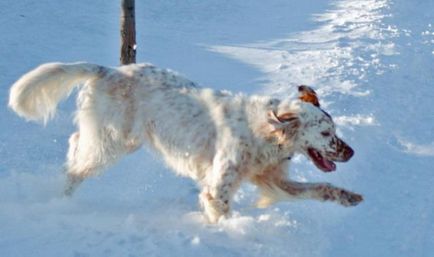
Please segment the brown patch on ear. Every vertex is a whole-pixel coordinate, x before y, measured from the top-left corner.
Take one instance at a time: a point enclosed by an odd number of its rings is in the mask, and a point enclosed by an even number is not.
[[[300,126],[300,122],[297,116],[297,114],[288,112],[280,115],[276,115],[273,111],[269,111],[269,118],[270,116],[269,122],[272,127],[270,134],[273,138],[278,139],[276,140],[279,144],[283,144],[292,138],[296,134],[297,130]]]
[[[317,97],[316,92],[311,88],[307,86],[303,85],[302,85],[298,87],[299,95],[299,99],[305,102],[308,102],[312,104],[317,107],[320,107],[319,101]]]
[[[279,121],[283,123],[287,122],[291,122],[297,120],[298,118],[296,114],[294,113],[287,112],[289,113],[285,113],[277,116],[276,117]]]
[[[286,123],[294,121],[298,119],[297,114],[289,112],[278,115],[273,111],[269,111],[268,115],[269,117],[269,122],[272,123]]]

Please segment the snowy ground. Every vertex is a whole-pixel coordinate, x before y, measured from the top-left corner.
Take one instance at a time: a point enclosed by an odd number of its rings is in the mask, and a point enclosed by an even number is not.
[[[264,93],[283,97],[294,94],[294,84],[309,84],[317,89],[326,108],[340,125],[340,133],[356,150],[355,157],[332,174],[321,173],[301,156],[291,168],[291,176],[297,180],[326,181],[363,193],[366,200],[360,206],[348,209],[332,204],[305,202],[281,203],[265,210],[252,208],[256,190],[246,184],[237,196],[234,217],[216,226],[203,223],[197,205],[197,189],[190,180],[177,177],[164,167],[157,156],[144,150],[127,157],[101,177],[87,181],[71,200],[60,197],[63,180],[61,169],[67,146],[67,138],[72,131],[71,114],[74,109],[73,97],[61,105],[57,117],[46,127],[20,120],[6,108],[9,86],[23,73],[43,62],[83,60],[113,66],[118,64],[118,1],[93,0],[58,1],[4,0],[0,2],[0,98],[4,108],[0,108],[0,256],[240,256],[431,256],[434,251],[434,169],[434,113],[430,104],[434,96],[434,1],[377,0],[315,1],[260,0],[250,1],[233,0],[137,1],[138,59],[176,70],[203,85],[248,93]]]

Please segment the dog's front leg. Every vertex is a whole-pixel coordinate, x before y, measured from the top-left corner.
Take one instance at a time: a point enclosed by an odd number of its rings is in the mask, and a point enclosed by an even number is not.
[[[279,188],[288,194],[296,198],[314,199],[322,201],[333,201],[338,203],[344,206],[354,206],[359,204],[364,199],[360,194],[354,193],[342,188],[336,187],[328,183],[302,183],[286,180],[282,180],[276,183]]]
[[[284,171],[286,166],[279,166],[277,167],[273,167],[265,171],[264,174],[253,177],[252,182],[256,184],[261,190],[261,196],[257,203],[257,207],[266,207],[277,201],[297,199],[312,199],[322,201],[333,201],[345,206],[353,206],[359,204],[364,198],[360,195],[341,188],[336,187],[328,183],[303,183],[289,180]]]
[[[206,217],[210,223],[217,223],[220,217],[229,215],[230,211],[230,206],[233,196],[240,186],[241,178],[242,177],[238,166],[234,161],[218,157],[215,157],[213,164],[213,168],[211,173],[207,175],[206,182],[200,195],[200,202],[204,210]]]

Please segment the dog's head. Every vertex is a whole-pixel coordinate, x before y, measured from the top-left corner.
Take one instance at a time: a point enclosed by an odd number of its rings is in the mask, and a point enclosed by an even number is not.
[[[335,171],[336,167],[335,162],[346,162],[353,156],[354,152],[347,144],[336,135],[336,130],[335,125],[330,115],[321,109],[316,93],[310,88],[306,86],[299,86],[299,100],[296,108],[292,107],[283,108],[279,108],[278,113],[271,113],[272,119],[275,123],[275,127],[280,128],[286,140],[293,142],[291,147],[297,152],[299,152],[309,157],[316,166],[321,170],[325,172]]]

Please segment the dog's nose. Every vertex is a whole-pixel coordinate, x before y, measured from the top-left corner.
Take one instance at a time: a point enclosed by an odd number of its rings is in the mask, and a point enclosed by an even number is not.
[[[343,140],[339,139],[338,139],[337,143],[338,147],[338,151],[340,159],[340,161],[346,162],[347,161],[352,158],[352,157],[354,154],[354,150],[346,143]]]
[[[354,150],[350,147],[347,146],[344,151],[344,155],[346,160],[347,160],[351,159],[354,154]]]

